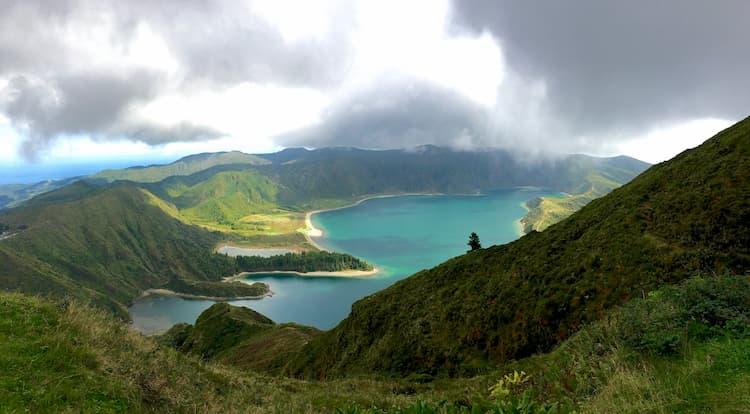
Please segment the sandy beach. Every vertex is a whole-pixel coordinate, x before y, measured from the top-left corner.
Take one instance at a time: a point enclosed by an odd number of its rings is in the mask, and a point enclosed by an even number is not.
[[[191,299],[196,299],[218,301],[251,300],[256,300],[272,296],[273,294],[270,290],[266,293],[261,295],[253,296],[222,297],[197,295],[181,293],[166,289],[146,289],[135,301],[143,299],[150,296],[170,296]]]
[[[298,253],[299,249],[287,248],[265,248],[245,247],[235,246],[228,244],[221,244],[215,251],[221,254],[226,254],[231,257],[242,256],[254,256],[265,257],[265,258],[278,255],[283,255],[289,253]]]
[[[300,272],[294,271],[269,271],[247,272],[242,272],[236,275],[224,278],[223,281],[229,282],[243,279],[247,276],[262,274],[291,274],[300,277],[330,277],[353,278],[359,278],[372,276],[378,273],[380,269],[374,268],[373,270],[367,271],[357,270],[335,271],[336,272],[326,271]]]

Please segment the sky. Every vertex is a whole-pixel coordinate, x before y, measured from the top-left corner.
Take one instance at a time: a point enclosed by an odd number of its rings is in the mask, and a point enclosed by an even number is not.
[[[237,150],[259,154],[289,147],[355,146],[365,148],[408,148],[428,143],[464,150],[503,148],[531,157],[555,153],[582,153],[606,156],[624,154],[655,163],[673,157],[750,114],[749,2],[744,0],[632,0],[628,2],[512,0],[332,0],[314,1],[270,0],[128,0],[0,0],[0,157],[0,167],[25,168],[46,164],[168,161],[191,153]]]

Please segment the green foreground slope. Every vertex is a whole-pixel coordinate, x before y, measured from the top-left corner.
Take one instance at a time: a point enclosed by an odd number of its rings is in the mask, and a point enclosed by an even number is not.
[[[408,405],[417,398],[435,402],[442,398],[460,399],[466,389],[481,396],[486,394],[484,382],[453,388],[453,383],[421,390],[417,396],[413,386],[394,381],[352,380],[313,382],[267,376],[199,360],[195,357],[187,356],[129,329],[125,323],[115,319],[107,312],[81,304],[77,301],[56,301],[0,291],[0,411],[46,413],[73,412],[146,412],[301,413],[334,412],[335,408],[353,404],[367,406],[395,407]]]
[[[252,369],[274,369],[263,349],[288,350],[289,329],[308,339],[316,333],[297,326],[276,325],[248,309],[216,304],[201,316],[200,325],[184,335],[181,344],[190,343],[187,357],[162,344],[176,337],[166,337],[157,341],[134,332],[106,312],[71,301],[58,301],[0,292],[0,407],[6,412],[287,412],[408,413],[537,413],[528,402],[532,400],[537,408],[544,402],[557,404],[560,413],[570,412],[747,412],[750,384],[750,276],[695,277],[676,287],[667,287],[607,313],[604,319],[586,326],[551,352],[498,366],[497,370],[471,379],[434,379],[425,375],[402,379],[344,379],[320,382],[269,376],[248,370],[248,362],[262,364]],[[504,386],[508,393],[490,396],[490,386],[513,371],[524,371],[530,380]],[[231,343],[230,338],[249,338],[248,342]],[[277,362],[284,360],[283,352],[277,352]],[[200,360],[195,350],[205,352]],[[243,354],[250,359],[236,359]]]
[[[750,119],[746,119],[692,150],[686,151],[672,160],[652,167],[628,184],[591,203],[572,216],[542,233],[534,232],[514,242],[477,251],[452,259],[437,267],[412,276],[355,303],[348,318],[310,343],[291,366],[292,373],[316,377],[340,376],[366,372],[470,374],[495,363],[550,349],[588,321],[599,319],[606,310],[668,283],[676,282],[696,271],[728,271],[742,274],[750,268],[750,162]]]

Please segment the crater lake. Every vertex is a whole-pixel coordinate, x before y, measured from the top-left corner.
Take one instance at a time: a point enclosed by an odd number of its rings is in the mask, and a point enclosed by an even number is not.
[[[467,241],[471,232],[477,232],[483,247],[510,242],[520,236],[521,229],[518,220],[526,214],[525,202],[536,197],[560,195],[539,189],[520,188],[496,191],[475,195],[427,195],[372,198],[351,207],[321,212],[312,216],[313,225],[323,231],[323,236],[315,239],[316,243],[329,250],[348,253],[363,259],[380,269],[376,275],[360,278],[330,277],[302,277],[290,274],[263,274],[248,276],[247,281],[261,281],[269,284],[274,296],[258,300],[237,300],[229,303],[254,309],[278,323],[293,322],[329,330],[348,315],[352,303],[423,269],[430,268],[468,250]],[[129,309],[134,328],[145,333],[163,332],[178,322],[194,323],[201,312],[212,305],[214,301],[190,299],[168,296],[151,296],[135,302]]]

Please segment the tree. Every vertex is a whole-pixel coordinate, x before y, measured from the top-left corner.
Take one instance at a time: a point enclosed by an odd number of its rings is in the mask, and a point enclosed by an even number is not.
[[[476,250],[481,248],[479,237],[475,232],[472,232],[469,238],[467,245],[470,246],[471,250],[467,251],[468,252]]]

